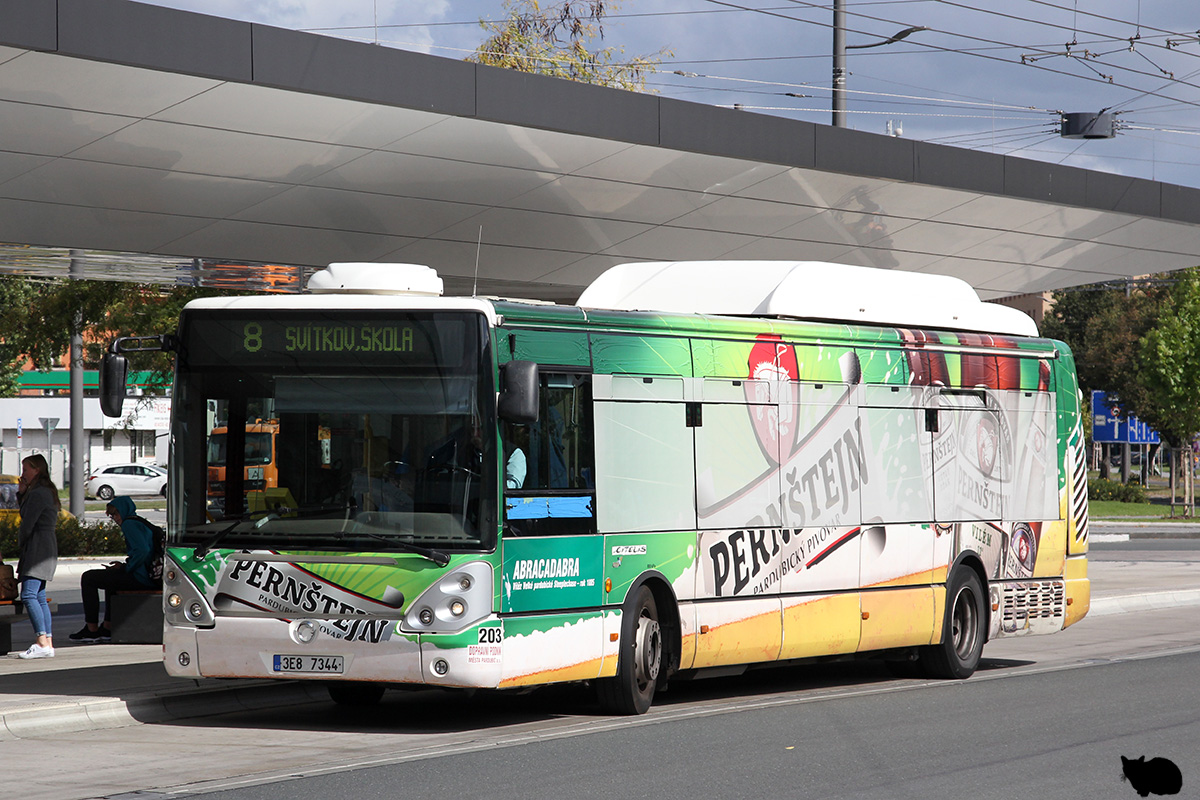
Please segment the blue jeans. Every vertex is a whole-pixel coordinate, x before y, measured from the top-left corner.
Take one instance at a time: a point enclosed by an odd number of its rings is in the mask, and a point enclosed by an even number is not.
[[[52,631],[51,616],[45,593],[46,581],[34,578],[23,578],[21,585],[21,598],[29,615],[36,636],[50,636]]]

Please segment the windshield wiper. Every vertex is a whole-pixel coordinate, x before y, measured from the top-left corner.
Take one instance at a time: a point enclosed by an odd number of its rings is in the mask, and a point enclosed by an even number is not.
[[[271,522],[286,516],[292,518],[315,516],[337,512],[347,512],[353,507],[340,505],[326,505],[301,508],[278,507],[268,512],[254,522],[253,527],[256,531]],[[194,560],[199,561],[222,540],[245,522],[249,521],[252,515],[260,512],[252,512],[232,519],[232,524],[218,532],[195,548],[192,555]]]
[[[433,562],[439,566],[445,566],[449,563],[450,557],[447,553],[433,548],[429,548],[406,541],[385,536],[367,531],[361,531],[348,535],[353,536],[363,536],[386,543],[390,546],[414,554],[419,555]],[[339,538],[347,538],[345,532]]]
[[[241,517],[234,520],[232,524],[225,528],[219,531],[211,537],[203,542],[194,549],[192,555],[193,560],[198,561],[203,560],[204,556],[224,538],[244,521]]]

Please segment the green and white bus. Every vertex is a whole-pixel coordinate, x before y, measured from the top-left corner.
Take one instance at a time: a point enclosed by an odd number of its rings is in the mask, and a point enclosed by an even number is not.
[[[187,305],[175,335],[115,341],[105,359],[102,399],[107,414],[120,409],[127,350],[162,347],[176,351],[164,592],[165,668],[177,676],[324,680],[339,703],[374,703],[389,685],[506,689],[568,681],[593,683],[604,706],[618,713],[644,713],[665,681],[774,663],[834,657],[878,657],[930,676],[968,678],[989,638],[1056,632],[1080,620],[1088,611],[1086,478],[1079,391],[1069,348],[1040,337],[1028,316],[981,300],[958,279],[812,262],[675,262],[628,264],[609,269],[571,307],[529,301],[442,297],[442,280],[430,268],[395,264],[336,264],[315,274],[301,295],[204,299]],[[243,479],[246,432],[268,418],[276,427],[277,486],[264,488]],[[206,444],[217,427],[227,436],[223,465],[212,465]],[[224,506],[208,506],[213,467],[222,467]]]

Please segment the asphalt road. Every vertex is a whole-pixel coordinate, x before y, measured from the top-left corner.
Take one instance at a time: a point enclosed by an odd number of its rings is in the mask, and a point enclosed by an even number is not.
[[[193,796],[221,800],[290,800],[314,797],[383,798],[442,798],[470,794],[495,799],[652,797],[667,800],[705,798],[972,798],[976,800],[1136,797],[1135,788],[1122,782],[1122,757],[1166,758],[1179,767],[1189,790],[1200,782],[1200,684],[1192,678],[1200,667],[1200,652],[1158,658],[1123,660],[1015,675],[998,662],[969,682],[907,684],[860,673],[860,683],[827,692],[808,686],[811,676],[775,677],[764,686],[728,687],[751,698],[713,700],[713,694],[686,692],[655,716],[590,734],[577,728],[550,739],[498,742],[486,749],[466,748],[406,763],[342,771]]]
[[[897,679],[873,661],[760,670],[735,677],[673,684],[645,717],[625,718],[602,716],[585,686],[550,687],[528,693],[389,692],[376,707],[354,711],[327,702],[5,742],[0,753],[28,800],[195,797],[243,800],[277,798],[429,798],[465,795],[492,798],[754,798],[1109,798],[1138,797],[1132,786],[1121,781],[1121,756],[1170,759],[1183,773],[1184,797],[1200,797],[1200,639],[1195,606],[1094,616],[1060,634],[989,643],[980,670],[967,682]],[[1132,542],[1095,545],[1092,558],[1134,561],[1161,557],[1195,562],[1194,545]],[[30,763],[46,771],[79,771],[78,789],[39,788],[35,776],[21,777]]]

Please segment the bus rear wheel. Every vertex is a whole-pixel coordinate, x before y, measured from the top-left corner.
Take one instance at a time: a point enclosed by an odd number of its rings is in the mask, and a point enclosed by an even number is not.
[[[986,633],[985,595],[980,578],[973,570],[965,567],[955,571],[947,588],[946,616],[942,643],[924,648],[920,660],[925,672],[930,678],[963,679],[971,676],[979,664]]]
[[[384,694],[385,688],[382,684],[370,683],[340,682],[330,682],[325,685],[332,700],[339,705],[362,707],[374,705],[378,703]]]
[[[657,688],[664,661],[663,634],[654,595],[648,587],[642,586],[627,600],[622,612],[622,625],[617,673],[615,677],[602,679],[597,682],[597,694],[602,706],[612,713],[627,715],[643,714],[650,708]]]

